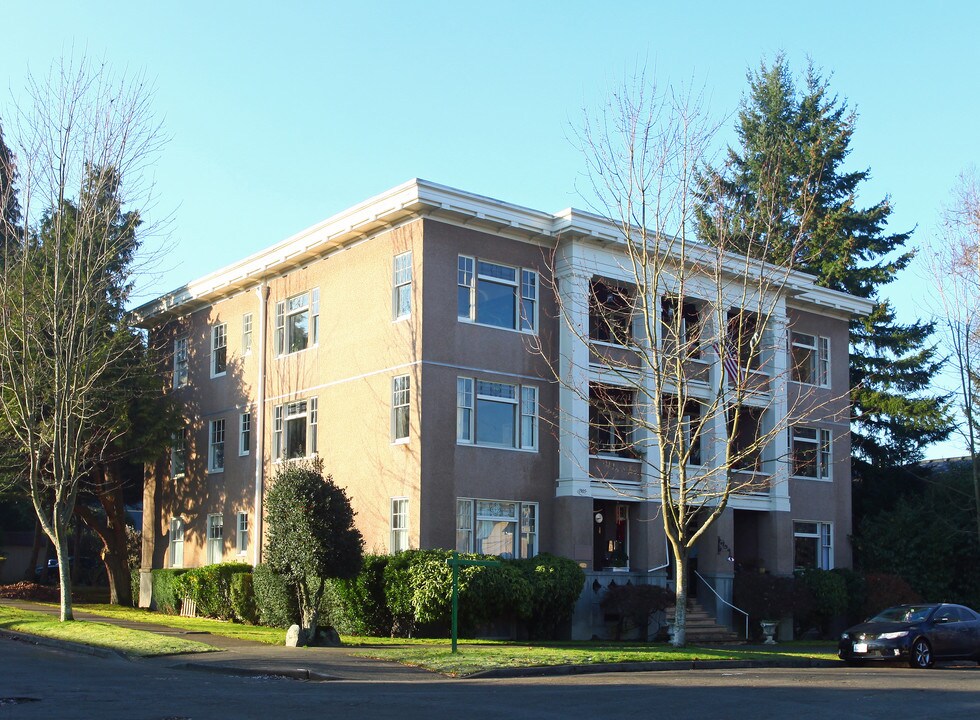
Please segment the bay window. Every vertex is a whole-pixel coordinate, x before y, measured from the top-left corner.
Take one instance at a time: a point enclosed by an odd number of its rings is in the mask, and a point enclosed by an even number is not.
[[[533,386],[524,386],[457,377],[457,442],[494,447],[536,450],[538,439],[538,407],[537,388]]]
[[[499,556],[506,558],[528,558],[538,554],[538,504],[528,502],[459,498],[457,502],[457,551]]]
[[[318,342],[319,316],[319,289],[315,288],[306,292],[276,303],[276,331],[275,335],[276,351],[278,355],[293,353],[315,346]]]

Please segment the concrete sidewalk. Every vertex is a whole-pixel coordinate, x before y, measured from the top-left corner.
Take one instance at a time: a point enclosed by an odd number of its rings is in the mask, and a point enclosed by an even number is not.
[[[218,648],[223,652],[186,654],[143,659],[139,662],[158,663],[168,667],[249,676],[281,676],[304,680],[325,681],[333,680],[360,681],[409,682],[445,681],[445,676],[393,662],[377,660],[353,654],[358,648],[338,647],[291,648],[214,635],[188,631],[156,624],[118,620],[75,610],[76,619],[100,622],[163,635],[180,636]],[[830,667],[840,665],[839,661],[779,658],[771,660],[712,660],[643,662],[566,665],[488,670],[470,675],[466,679],[489,678],[541,677],[614,672],[635,672],[776,667],[793,668]],[[27,601],[2,599],[0,603],[18,608],[58,616],[58,609]],[[59,645],[59,640],[45,643]]]

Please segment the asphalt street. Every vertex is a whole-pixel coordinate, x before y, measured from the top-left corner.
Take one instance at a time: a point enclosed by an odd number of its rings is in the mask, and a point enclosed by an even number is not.
[[[0,637],[0,718],[86,718],[138,720],[213,720],[217,718],[396,718],[400,720],[443,718],[668,718],[672,720],[719,718],[785,719],[840,718],[980,718],[980,667],[970,662],[923,671],[899,667],[789,669],[785,668],[675,671],[643,673],[612,673],[542,678],[455,680],[425,673],[391,674],[392,679],[308,681],[270,677],[243,677],[183,667],[180,657],[139,660],[91,656]]]

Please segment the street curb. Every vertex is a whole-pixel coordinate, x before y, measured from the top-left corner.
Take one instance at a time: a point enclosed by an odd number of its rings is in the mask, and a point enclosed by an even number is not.
[[[187,662],[168,666],[173,669],[187,670],[246,677],[282,677],[290,679],[319,682],[344,680],[340,677],[324,674],[304,668],[287,669],[265,668],[247,668],[224,665],[215,665]]]
[[[70,641],[62,640],[5,629],[0,629],[0,636],[5,636],[17,641],[83,654],[104,658],[114,657],[128,661],[132,659],[125,654],[118,651]]]
[[[800,659],[798,660],[712,660],[666,661],[616,663],[602,663],[587,665],[538,666],[523,668],[503,668],[480,671],[460,677],[460,679],[507,679],[527,677],[556,677],[572,675],[618,672],[647,672],[670,671],[743,669],[781,668],[800,669],[835,667],[841,663],[834,660]]]

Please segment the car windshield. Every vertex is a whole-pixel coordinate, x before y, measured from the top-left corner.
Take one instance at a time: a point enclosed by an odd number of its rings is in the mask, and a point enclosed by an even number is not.
[[[871,619],[872,622],[907,622],[911,623],[920,622],[928,618],[929,614],[933,611],[935,606],[903,606],[890,608],[883,611]]]

